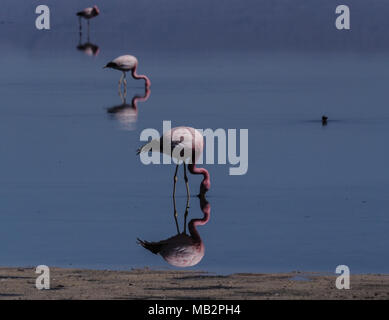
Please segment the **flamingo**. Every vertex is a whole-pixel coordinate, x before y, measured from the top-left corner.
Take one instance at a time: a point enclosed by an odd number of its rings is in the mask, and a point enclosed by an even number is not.
[[[189,222],[188,227],[190,235],[186,234],[186,230],[181,234],[177,225],[177,235],[158,242],[150,242],[138,239],[138,244],[155,254],[160,254],[165,261],[174,266],[179,267],[189,267],[198,264],[203,258],[205,250],[204,244],[197,230],[197,226],[204,225],[209,221],[211,208],[203,193],[200,197],[200,207],[203,213],[203,219],[193,219]],[[185,225],[186,227],[186,220]]]
[[[131,55],[122,55],[107,63],[104,67],[105,68],[110,68],[115,69],[121,71],[123,73],[119,81],[119,93],[120,91],[121,84],[123,80],[123,82],[125,90],[126,91],[127,82],[126,79],[126,72],[131,71],[132,73],[132,77],[135,79],[144,79],[146,88],[148,88],[152,85],[148,77],[144,75],[139,75],[136,73],[137,65],[138,67],[138,62],[137,58]]]
[[[79,17],[80,31],[81,33],[81,18],[83,18],[87,20],[88,26],[88,35],[89,33],[89,20],[99,15],[100,11],[96,5],[92,6],[94,7],[89,7],[84,9],[81,11],[77,12],[76,16],[77,15]]]
[[[125,128],[128,130],[133,130],[133,123],[135,123],[137,119],[138,111],[137,102],[143,102],[147,101],[152,91],[147,87],[143,96],[137,94],[132,97],[131,104],[126,104],[126,96],[121,96],[122,100],[122,104],[117,106],[112,107],[107,109],[107,113],[113,114],[123,126]]]
[[[181,161],[183,162],[184,172],[184,177],[188,199],[190,197],[186,167],[187,165],[189,170],[192,174],[203,174],[203,179],[200,186],[200,195],[206,193],[210,188],[210,173],[204,168],[200,168],[196,167],[196,163],[202,152],[204,143],[202,134],[197,130],[191,127],[181,126],[170,129],[164,133],[161,138],[152,140],[137,150],[137,154],[150,151],[158,151],[174,158],[178,161],[176,167],[174,176],[173,199],[175,196],[177,177],[177,171]],[[188,165],[184,163],[191,160]]]

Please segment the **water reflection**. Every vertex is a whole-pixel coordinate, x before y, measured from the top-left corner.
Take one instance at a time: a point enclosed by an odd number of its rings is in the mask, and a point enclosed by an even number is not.
[[[152,91],[148,88],[145,88],[145,91],[143,95],[137,94],[134,95],[130,103],[126,103],[126,96],[127,92],[122,93],[120,90],[119,94],[122,101],[122,104],[111,107],[107,109],[107,113],[111,114],[121,125],[122,129],[131,131],[135,129],[135,124],[137,120],[138,112],[138,107],[137,102],[143,102],[147,101]]]
[[[204,244],[197,229],[198,226],[206,224],[209,220],[211,207],[204,194],[199,196],[200,202],[200,208],[203,213],[203,217],[200,219],[193,219],[188,223],[189,236],[186,232],[186,220],[188,213],[188,205],[186,208],[184,224],[184,230],[181,234],[177,222],[177,216],[174,214],[175,221],[177,228],[177,234],[167,239],[156,242],[150,242],[138,239],[138,243],[148,250],[155,254],[158,254],[171,265],[178,267],[189,267],[198,264],[203,258],[205,250]],[[176,207],[174,198],[173,197],[174,207]]]
[[[77,47],[77,49],[85,53],[86,55],[91,56],[96,56],[99,54],[100,50],[98,45],[88,42],[82,44],[81,41],[80,42]]]

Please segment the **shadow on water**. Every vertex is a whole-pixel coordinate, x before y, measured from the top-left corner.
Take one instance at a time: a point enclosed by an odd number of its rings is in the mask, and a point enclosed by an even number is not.
[[[186,208],[184,219],[184,228],[183,232],[180,232],[178,225],[176,213],[174,217],[177,229],[177,234],[167,239],[156,242],[151,242],[138,239],[138,243],[148,250],[155,254],[159,254],[163,259],[171,265],[178,267],[188,267],[196,265],[202,260],[205,250],[204,244],[197,229],[198,226],[205,225],[209,220],[211,207],[204,194],[199,196],[200,208],[203,213],[203,218],[191,219],[188,225],[189,235],[186,231],[186,227],[188,211],[188,205]],[[175,199],[173,197],[174,209],[176,209]]]
[[[138,102],[143,102],[147,101],[152,91],[148,88],[145,88],[145,91],[143,95],[139,94],[135,94],[132,98],[130,103],[126,103],[126,98],[127,92],[122,93],[120,90],[119,93],[122,103],[119,105],[113,106],[107,109],[107,113],[117,120],[121,125],[122,129],[126,130],[131,131],[135,129],[135,123],[137,122],[138,112]]]

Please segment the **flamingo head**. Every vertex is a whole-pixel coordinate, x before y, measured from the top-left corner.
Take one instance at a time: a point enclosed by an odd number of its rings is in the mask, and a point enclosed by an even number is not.
[[[113,68],[117,67],[116,63],[112,62],[108,62],[103,68]]]
[[[100,11],[98,7],[96,6],[98,5],[94,5],[93,8],[97,15],[100,14]]]

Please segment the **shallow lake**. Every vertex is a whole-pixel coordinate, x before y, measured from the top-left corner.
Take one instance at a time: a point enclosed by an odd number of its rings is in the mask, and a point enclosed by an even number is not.
[[[142,143],[139,138],[143,128],[154,128],[162,132],[162,120],[171,120],[173,126],[183,125],[203,129],[249,129],[249,158],[247,175],[229,176],[230,165],[203,165],[211,173],[212,187],[207,196],[211,209],[210,222],[198,228],[205,246],[205,257],[193,269],[222,273],[239,272],[271,272],[296,270],[334,272],[337,265],[345,264],[358,273],[389,272],[389,215],[389,151],[388,147],[389,131],[389,56],[385,54],[320,53],[284,52],[272,53],[259,50],[235,51],[157,51],[108,46],[108,34],[100,39],[98,56],[90,56],[76,47],[80,44],[75,24],[74,32],[47,35],[41,42],[32,42],[26,47],[8,43],[1,45],[0,58],[3,62],[0,77],[0,263],[4,266],[35,266],[41,264],[52,266],[124,269],[147,266],[154,268],[170,268],[168,264],[136,243],[137,237],[150,241],[160,241],[176,234],[172,198],[174,165],[142,165],[135,151]],[[152,81],[150,97],[121,118],[106,111],[122,103],[117,91],[118,71],[101,69],[112,58],[128,52],[139,58],[139,73],[147,74]],[[185,208],[185,188],[181,167],[177,189],[179,222],[182,227]],[[135,95],[144,96],[143,82],[128,78],[127,104]],[[199,199],[192,196],[188,219],[202,217]],[[197,193],[201,177],[189,175],[192,195]],[[321,117],[324,113],[329,117],[328,126],[322,126]],[[92,32],[90,41],[97,41],[98,35]]]

